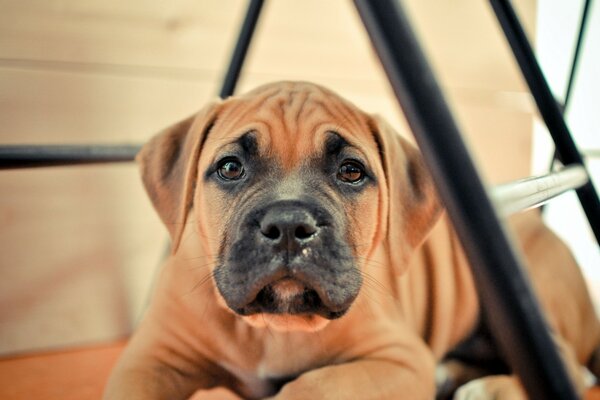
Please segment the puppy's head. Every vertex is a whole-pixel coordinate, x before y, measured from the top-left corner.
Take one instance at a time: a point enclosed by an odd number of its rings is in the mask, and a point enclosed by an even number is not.
[[[210,105],[194,116],[157,135],[142,150],[138,158],[141,164],[143,180],[156,209],[171,233],[174,253],[179,246],[184,226],[189,221],[195,224],[197,236],[185,240],[197,240],[206,254],[217,259],[212,274],[218,294],[229,309],[254,325],[269,325],[276,329],[318,329],[347,312],[360,291],[365,263],[377,246],[384,245],[391,266],[402,272],[412,250],[419,245],[435,221],[440,209],[429,177],[417,151],[379,119],[371,117],[324,88],[306,83],[285,82],[263,86],[247,94]]]

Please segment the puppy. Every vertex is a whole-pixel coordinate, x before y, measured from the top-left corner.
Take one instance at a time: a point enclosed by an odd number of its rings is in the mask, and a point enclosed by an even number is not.
[[[367,114],[323,87],[303,82],[282,82],[263,86],[248,93],[206,106],[202,111],[155,136],[137,156],[149,196],[172,238],[172,253],[163,267],[150,307],[113,373],[105,393],[105,399],[267,398],[284,399],[433,399],[435,363],[473,331],[478,323],[479,305],[470,270],[457,239],[441,207],[432,182],[417,150],[380,119]],[[587,363],[600,342],[600,329],[579,271],[567,249],[534,216],[523,216],[516,227],[528,258],[533,282],[575,381],[581,382],[579,365]],[[487,378],[481,383],[490,398],[526,398],[516,378],[504,376]]]

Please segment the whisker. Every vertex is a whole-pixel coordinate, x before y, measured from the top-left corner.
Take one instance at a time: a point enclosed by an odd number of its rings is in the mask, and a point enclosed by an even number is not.
[[[361,243],[357,244],[348,244],[349,247],[354,248],[358,248],[370,246],[373,244],[371,243]]]
[[[201,320],[204,321],[210,305],[211,306],[212,306],[216,300],[213,296],[209,296],[209,301],[206,302],[205,305],[204,309],[202,313]]]
[[[373,293],[367,290],[366,289],[363,293],[363,296],[367,298],[370,304],[371,303],[376,304],[380,306],[383,306],[383,303],[380,297],[375,296]],[[370,308],[368,307],[363,303],[362,305],[368,309]]]
[[[315,336],[316,336],[316,340],[321,350],[321,351],[325,352],[327,348],[325,344],[323,336],[321,332],[319,331],[317,331]],[[310,325],[307,320],[306,324],[310,327]]]
[[[165,223],[165,225],[175,227],[185,226],[192,225],[195,227],[197,226],[197,220],[195,219],[191,219],[184,222],[177,222]],[[220,240],[217,238],[206,236],[208,235],[203,234],[196,229],[195,228],[193,234],[205,239],[214,243],[220,243]],[[188,234],[186,238],[187,239],[192,234]],[[184,238],[182,238],[183,242]]]
[[[375,319],[375,315],[372,307],[370,307],[364,302],[361,303],[357,305],[366,313],[370,315]],[[370,301],[375,303],[377,304],[381,304],[378,300],[369,295],[370,294],[365,293],[365,295]]]
[[[213,255],[209,255],[207,254],[202,256],[194,257],[185,258],[182,260],[189,261],[201,259],[212,258],[216,260],[217,258],[217,257]]]
[[[210,267],[216,265],[217,260],[213,260],[207,263],[195,266],[192,266],[188,268],[188,271],[195,271]]]
[[[394,298],[393,293],[390,289],[381,283],[380,281],[366,273],[360,273],[363,278],[365,286],[373,290],[382,295],[390,298]]]
[[[202,278],[197,282],[194,285],[189,291],[190,292],[185,293],[182,297],[188,296],[190,295],[197,290],[211,279],[212,275],[212,273],[208,273]]]
[[[200,288],[200,287],[204,285],[208,282],[214,277],[216,279],[218,275],[218,274],[222,273],[220,269],[214,269],[202,277],[192,288],[187,294],[188,295],[189,295]]]
[[[389,265],[385,263],[380,261],[377,261],[367,257],[355,257],[355,259],[359,261],[363,261],[364,265],[367,266],[381,268],[387,269]]]
[[[274,333],[271,330],[265,318],[264,312],[261,316],[263,320],[264,324],[268,334],[273,338],[275,337]]]

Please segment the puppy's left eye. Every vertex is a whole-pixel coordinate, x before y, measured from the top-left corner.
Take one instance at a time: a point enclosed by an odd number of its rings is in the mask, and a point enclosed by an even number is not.
[[[343,162],[338,171],[337,175],[338,179],[344,182],[351,183],[358,183],[364,179],[365,173],[364,167],[356,161],[348,160]]]

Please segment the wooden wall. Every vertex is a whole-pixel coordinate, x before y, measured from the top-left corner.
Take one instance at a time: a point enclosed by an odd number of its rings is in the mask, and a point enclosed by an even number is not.
[[[113,0],[55,0],[1,1],[0,21],[0,143],[83,143],[144,142],[156,131],[194,112],[218,92],[219,84],[246,7],[246,1],[226,0],[117,1]],[[166,247],[166,233],[146,199],[134,164],[0,172],[0,354],[109,341],[127,335],[138,320],[160,259]],[[486,3],[467,0],[409,0],[406,5],[484,173],[493,183],[527,175],[529,169],[532,116],[530,100],[501,33]],[[282,0],[267,2],[241,84],[241,91],[272,80],[297,79],[313,81],[329,86],[368,111],[379,113],[410,135],[350,1]],[[518,1],[522,16],[532,28],[535,14],[535,0]]]

